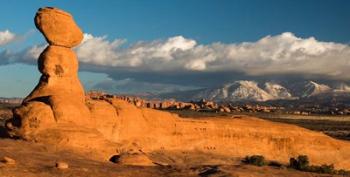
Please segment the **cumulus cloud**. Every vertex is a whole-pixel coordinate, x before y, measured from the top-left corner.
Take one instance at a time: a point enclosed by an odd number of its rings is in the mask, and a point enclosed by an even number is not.
[[[123,47],[125,40],[117,39],[113,41],[108,41],[106,37],[95,37],[86,33],[84,42],[76,49],[81,62],[97,65],[124,68],[132,70],[151,71],[175,71],[210,72],[227,71],[240,72],[250,75],[283,74],[300,74],[321,75],[329,77],[346,78],[350,78],[350,46],[338,43],[317,41],[314,37],[306,38],[302,38],[296,37],[293,33],[287,32],[274,36],[267,36],[255,42],[248,42],[227,44],[221,43],[214,43],[206,45],[198,44],[195,40],[185,38],[181,36],[172,37],[165,40],[159,40],[147,42],[139,42],[128,47]]]
[[[15,40],[16,35],[8,30],[4,30],[6,31],[0,31],[0,46],[3,45],[5,45]]]
[[[190,50],[196,46],[196,42],[190,39],[186,39],[182,36],[172,37],[165,41],[159,40],[147,42],[138,42],[126,48],[122,45],[127,41],[125,40],[117,39],[113,41],[106,40],[106,37],[95,37],[90,34],[85,34],[83,43],[78,47],[76,49],[80,61],[91,64],[100,65],[129,68],[135,68],[145,70],[162,70],[180,68],[182,64],[180,57],[176,57],[174,56],[177,52]],[[169,64],[174,65],[172,66],[163,67]]]
[[[106,36],[96,37],[90,34],[85,34],[82,44],[75,48],[79,59],[82,64],[94,67],[120,69],[124,71],[178,73],[182,72],[194,73],[234,72],[252,76],[289,74],[306,75],[317,75],[323,77],[342,79],[350,79],[350,46],[346,44],[319,41],[313,37],[305,38],[300,38],[289,32],[286,32],[281,34],[273,36],[267,36],[254,42],[247,42],[226,44],[218,42],[205,45],[201,44],[194,40],[179,36],[172,37],[164,40],[142,41],[127,45],[126,40],[122,39],[108,40]],[[29,63],[37,58],[40,53],[46,46],[35,46],[19,53],[13,54],[9,52],[4,52],[0,55],[6,56],[12,62],[22,62]]]
[[[27,48],[19,52],[13,52],[9,50],[3,50],[0,54],[0,65],[10,64],[19,63],[32,64],[36,64],[36,60],[37,60],[40,54],[47,46],[48,45],[34,45],[34,46]]]

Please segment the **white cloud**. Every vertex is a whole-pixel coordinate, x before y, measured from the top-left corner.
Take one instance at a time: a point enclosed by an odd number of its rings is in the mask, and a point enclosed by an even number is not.
[[[0,31],[0,46],[3,45],[5,45],[13,41],[14,40],[16,35],[8,30],[4,30],[6,31]]]
[[[126,41],[117,39],[111,42],[110,42],[106,40],[106,36],[100,37],[95,37],[90,34],[84,34],[84,39],[81,46],[76,49],[79,56],[80,61],[87,63],[89,63],[99,65],[104,65],[109,64],[113,62],[113,58],[119,58],[118,54],[117,49]]]
[[[0,53],[0,65],[10,64],[19,63],[36,64],[36,60],[37,60],[41,52],[45,49],[47,45],[35,45],[31,47],[24,50],[20,52],[13,52],[9,50],[6,50],[6,49]]]
[[[126,42],[123,40],[117,39],[113,41],[107,41],[105,37],[94,37],[90,34],[86,34],[83,43],[76,48],[79,60],[86,63],[100,65],[128,68],[157,71],[159,70],[164,71],[169,69],[174,70],[172,69],[182,68],[183,62],[177,54],[182,54],[182,52],[192,50],[196,45],[196,41],[179,36],[170,38],[164,41],[162,40],[158,40],[147,42],[138,42],[126,48],[122,45]]]
[[[306,38],[300,38],[289,32],[286,32],[279,35],[273,36],[267,36],[255,42],[249,42],[225,44],[219,42],[206,45],[199,44],[194,40],[179,36],[172,37],[165,40],[143,41],[130,45],[126,45],[126,40],[122,39],[117,39],[109,41],[106,36],[96,37],[90,34],[85,34],[82,44],[75,48],[79,59],[83,63],[90,65],[102,67],[114,67],[117,69],[123,68],[125,70],[153,72],[151,71],[170,72],[174,73],[181,72],[210,72],[227,71],[240,72],[249,75],[270,75],[286,74],[317,75],[345,79],[350,79],[350,46],[345,44],[318,41],[314,37]],[[13,57],[12,62],[28,62],[28,57],[33,61],[46,46],[35,46],[23,52],[19,56]]]
[[[27,60],[28,62],[28,63],[32,60],[36,60],[38,59],[40,55],[44,50],[47,46],[48,45],[34,45],[34,46],[28,49],[23,53],[22,60]]]
[[[279,35],[273,36],[267,36],[255,42],[248,42],[228,44],[218,43],[214,43],[207,45],[198,44],[195,40],[185,38],[181,36],[172,37],[166,40],[159,40],[147,42],[139,42],[126,48],[122,47],[124,40],[115,40],[110,42],[104,37],[94,37],[91,35],[85,35],[85,40],[77,49],[78,55],[80,60],[87,63],[105,66],[111,66],[132,69],[158,71],[206,71],[210,72],[221,71],[236,71],[245,73],[249,75],[280,74],[313,74],[333,77],[350,78],[350,48],[348,45],[330,42],[321,42],[312,37],[308,38],[300,38],[289,32],[286,32]]]

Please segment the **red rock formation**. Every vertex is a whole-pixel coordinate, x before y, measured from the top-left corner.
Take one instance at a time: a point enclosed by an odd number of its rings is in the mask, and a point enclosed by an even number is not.
[[[54,8],[40,8],[35,17],[35,23],[38,29],[42,32],[49,43],[49,45],[41,54],[38,60],[38,68],[42,75],[39,82],[35,88],[24,100],[22,106],[14,110],[14,115],[15,119],[12,123],[19,128],[11,132],[28,139],[32,139],[36,137],[35,133],[31,129],[41,130],[54,125],[55,122],[60,123],[70,122],[79,125],[85,125],[89,124],[89,120],[90,114],[88,109],[85,104],[85,96],[83,88],[78,78],[78,61],[74,51],[70,48],[79,44],[83,38],[82,33],[74,21],[71,15],[61,10]],[[36,122],[34,127],[31,122]],[[15,127],[10,125],[8,127]]]
[[[136,107],[134,104],[140,105],[137,99],[124,98],[120,99],[111,95],[107,95],[97,99],[85,99],[84,92],[77,76],[77,59],[70,47],[77,45],[81,40],[81,32],[74,22],[72,17],[67,13],[54,8],[43,8],[38,11],[36,18],[36,24],[39,30],[43,33],[50,45],[41,55],[39,61],[39,69],[42,74],[39,84],[25,100],[21,107],[14,110],[15,116],[8,124],[11,134],[25,139],[38,141],[47,144],[55,145],[59,149],[69,149],[99,160],[106,160],[117,154],[121,155],[122,162],[126,164],[145,165],[151,165],[152,161],[147,157],[155,152],[165,153],[170,152],[189,152],[193,153],[200,152],[223,155],[229,158],[257,154],[263,155],[268,159],[287,162],[289,158],[302,154],[308,155],[314,164],[334,164],[336,168],[350,169],[350,143],[334,139],[322,134],[291,125],[276,123],[248,117],[241,116],[236,119],[215,118],[185,119],[181,118],[177,115],[152,109]],[[217,109],[219,107],[213,102],[203,102],[201,108]],[[160,102],[148,102],[146,106],[160,108]],[[176,103],[175,106],[180,108],[193,107],[192,105],[183,103]],[[143,152],[135,155],[134,152]]]

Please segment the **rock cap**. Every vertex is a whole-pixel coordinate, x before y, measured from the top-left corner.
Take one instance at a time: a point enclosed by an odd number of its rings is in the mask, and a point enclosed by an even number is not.
[[[37,29],[42,32],[47,41],[50,45],[54,45],[66,47],[70,48],[79,45],[83,38],[83,33],[75,22],[73,18],[69,13],[57,8],[51,7],[45,7],[43,8],[39,8],[34,19]]]

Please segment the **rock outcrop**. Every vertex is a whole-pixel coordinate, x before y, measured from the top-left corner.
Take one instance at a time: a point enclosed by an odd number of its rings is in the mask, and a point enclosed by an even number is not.
[[[83,125],[87,126],[89,122],[90,113],[85,103],[85,96],[83,88],[78,78],[78,62],[75,52],[70,48],[79,44],[83,38],[83,34],[79,28],[75,23],[71,15],[63,11],[56,8],[40,8],[35,17],[35,23],[38,29],[42,32],[49,43],[49,45],[41,54],[38,60],[38,68],[42,75],[39,82],[35,88],[24,100],[21,106],[13,111],[14,115],[13,121],[8,123],[8,127],[16,127],[20,128],[11,132],[26,139],[35,139],[39,130],[47,129],[59,123],[73,123],[77,125]]]
[[[83,38],[80,30],[75,23],[71,15],[61,10],[54,8],[41,8],[35,18],[36,25],[50,44],[40,56],[38,61],[39,69],[42,75],[37,86],[23,102],[22,106],[14,110],[14,118],[6,123],[10,134],[27,140],[38,141],[48,145],[53,145],[58,149],[69,149],[79,153],[86,154],[90,157],[99,160],[108,160],[112,157],[121,157],[120,162],[127,164],[141,164],[152,165],[152,153],[172,154],[169,152],[194,153],[206,153],[223,155],[229,158],[257,154],[263,155],[268,159],[286,162],[292,157],[302,154],[308,155],[315,164],[333,164],[338,168],[350,169],[350,143],[333,139],[323,134],[311,131],[291,125],[276,123],[248,117],[240,116],[234,119],[224,118],[202,118],[198,119],[180,118],[178,115],[147,108],[138,107],[124,100],[113,98],[85,99],[84,91],[77,76],[78,66],[78,61],[71,47],[76,46]]]

